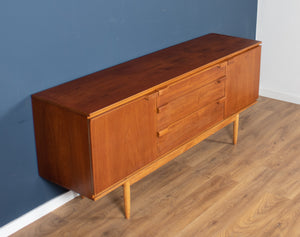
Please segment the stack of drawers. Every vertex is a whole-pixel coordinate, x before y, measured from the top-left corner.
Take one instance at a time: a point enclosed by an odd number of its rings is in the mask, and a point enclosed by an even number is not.
[[[179,146],[213,125],[224,119],[224,107],[226,75],[226,63],[222,63],[190,76],[170,85],[169,86],[158,91],[157,104],[157,119],[158,141],[158,154],[161,155]]]

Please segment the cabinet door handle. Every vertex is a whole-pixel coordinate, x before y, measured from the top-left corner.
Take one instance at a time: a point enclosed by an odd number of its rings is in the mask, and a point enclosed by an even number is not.
[[[168,133],[169,129],[167,128],[162,130],[157,133],[158,137],[161,137]]]
[[[158,90],[158,95],[160,96],[168,92],[169,87],[166,87]]]
[[[157,113],[160,113],[164,111],[168,108],[168,104],[164,104],[166,105],[163,105],[158,108],[157,109]]]

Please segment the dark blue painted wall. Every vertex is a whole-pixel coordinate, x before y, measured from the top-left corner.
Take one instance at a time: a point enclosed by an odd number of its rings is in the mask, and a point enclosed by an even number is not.
[[[112,1],[96,0],[50,0],[46,1],[36,0],[0,0],[0,192],[0,227],[50,199],[66,191],[43,180],[38,176],[34,140],[30,94],[99,70],[160,49],[187,40],[212,32],[221,33],[255,39],[257,0],[153,0],[149,1],[135,0],[116,0]]]

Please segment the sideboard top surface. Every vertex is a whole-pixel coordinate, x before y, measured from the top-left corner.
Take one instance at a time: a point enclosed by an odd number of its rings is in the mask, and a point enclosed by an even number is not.
[[[217,34],[209,34],[204,36],[169,47],[115,66],[102,70],[80,78],[51,88],[35,94],[34,93],[33,98],[45,100],[86,116],[93,117],[100,113],[126,102],[139,96],[145,95],[162,86],[170,80],[188,73],[193,73],[233,56],[258,45],[262,42],[247,39]]]

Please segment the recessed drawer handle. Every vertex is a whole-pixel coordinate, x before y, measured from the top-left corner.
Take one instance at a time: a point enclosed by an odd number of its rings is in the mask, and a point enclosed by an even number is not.
[[[162,130],[157,133],[158,137],[161,137],[168,133],[169,129],[167,128]]]
[[[156,97],[156,92],[151,94],[145,95],[144,99],[148,101],[152,98],[155,97]]]
[[[226,78],[225,76],[223,77],[218,79],[216,82],[218,84],[227,79]]]
[[[160,113],[164,111],[168,108],[168,104],[164,104],[166,105],[163,105],[158,108],[157,109],[157,113]]]
[[[223,97],[217,101],[216,104],[220,104],[224,102],[226,99],[226,97]]]
[[[158,90],[158,95],[160,96],[168,92],[169,88],[170,87],[166,87]]]

